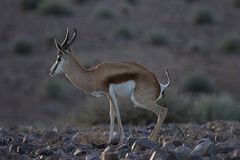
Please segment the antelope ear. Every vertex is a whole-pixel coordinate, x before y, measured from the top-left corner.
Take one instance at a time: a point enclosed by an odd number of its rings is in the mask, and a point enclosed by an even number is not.
[[[61,53],[65,54],[65,50],[63,46],[58,43],[56,39],[54,39],[55,44],[57,48]]]

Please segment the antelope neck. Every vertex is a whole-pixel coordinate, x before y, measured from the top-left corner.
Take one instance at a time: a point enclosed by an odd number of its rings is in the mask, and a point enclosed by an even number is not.
[[[76,59],[74,55],[70,54],[68,57],[68,58],[64,67],[66,77],[78,88],[84,91],[89,93],[93,91],[94,90],[93,85],[94,84],[93,77],[90,72],[85,69]]]

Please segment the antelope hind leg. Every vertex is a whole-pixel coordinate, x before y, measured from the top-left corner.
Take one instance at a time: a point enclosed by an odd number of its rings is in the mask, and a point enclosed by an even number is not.
[[[159,113],[157,122],[154,128],[152,134],[151,132],[150,138],[151,140],[156,141],[158,138],[158,134],[159,136],[160,129],[162,125],[164,120],[166,117],[168,109],[163,107],[156,104],[157,105],[159,109]]]
[[[114,127],[115,116],[115,112],[113,104],[113,103],[110,99],[110,113],[109,111],[110,117],[110,129],[108,142],[110,145],[113,137]]]

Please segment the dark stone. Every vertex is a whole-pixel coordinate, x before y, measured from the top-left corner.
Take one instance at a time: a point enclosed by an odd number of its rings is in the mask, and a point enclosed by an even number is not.
[[[179,160],[177,158],[177,154],[176,156],[175,152],[170,152],[172,151],[168,152],[169,154],[167,158],[164,160]]]
[[[145,136],[145,138],[148,134],[149,136],[149,131],[144,128],[140,127],[142,128],[138,128],[137,131],[139,133]]]
[[[136,152],[137,151],[142,151],[150,149],[158,149],[160,147],[158,143],[154,141],[148,140],[150,139],[144,138],[146,139],[142,139],[136,140],[134,144],[132,145],[131,150]]]
[[[6,136],[4,139],[6,145],[14,143],[15,140],[14,139],[12,136]],[[19,143],[19,142],[18,141],[18,143]]]
[[[74,144],[70,142],[71,143],[67,143],[63,145],[63,148],[64,152],[70,153],[77,148],[75,144],[74,146]]]
[[[209,140],[204,140],[204,141],[196,146],[191,153],[192,155],[207,156],[215,157],[216,153],[216,147],[214,143],[213,143]]]
[[[129,145],[124,144],[120,146],[117,148],[117,150],[119,154],[120,158],[124,158],[126,155],[126,154],[130,152],[132,150],[127,146]]]
[[[191,152],[191,149],[185,145],[183,145],[178,147],[175,149],[175,150],[178,160],[184,160],[188,158]]]
[[[184,144],[184,142],[180,140],[173,140],[172,142],[176,147],[180,146]]]
[[[65,155],[65,154],[62,149],[58,148],[55,152],[54,154],[58,157],[64,157]]]
[[[27,143],[38,142],[41,137],[41,135],[35,132],[31,132],[27,134],[26,134],[23,139],[23,143]]]
[[[39,145],[27,144],[21,144],[23,145],[19,145],[17,148],[17,152],[21,154],[27,153],[31,153],[31,152],[35,151],[41,147]]]
[[[239,149],[235,149],[232,153],[232,156],[230,157],[235,158],[239,158],[240,160],[240,148],[237,148]]]
[[[127,140],[129,144],[129,146],[132,146],[137,139],[137,138],[132,136],[131,134],[127,139]]]
[[[74,134],[78,132],[76,129],[72,128],[66,128],[65,131],[67,134]]]
[[[116,160],[120,159],[118,152],[119,151],[113,151],[115,150],[110,148],[112,147],[109,146],[108,147],[107,146],[103,152],[102,152],[101,156],[101,160]]]
[[[98,144],[92,143],[91,145],[95,148],[99,149],[103,149],[107,147],[107,144]]]
[[[83,156],[90,153],[90,150],[86,148],[82,147],[84,148],[77,148],[74,152],[74,156],[78,157]]]
[[[185,160],[203,160],[203,158],[201,156],[197,155],[191,155]]]
[[[16,140],[20,142],[23,142],[24,136],[27,135],[23,132],[20,132],[16,134],[15,139]]]
[[[62,140],[64,143],[72,143],[72,137],[70,136],[65,136],[67,137],[63,137]]]
[[[163,160],[167,159],[168,155],[169,157],[169,152],[168,154],[167,150],[163,149],[158,149],[160,150],[155,150],[152,154],[150,158],[150,160]]]
[[[137,154],[132,152],[130,152],[126,154],[125,159],[129,160],[132,159],[139,159],[141,157]]]
[[[54,154],[54,153],[51,149],[47,148],[42,148],[44,149],[40,149],[35,152],[36,155],[38,156],[42,155],[43,156],[50,156]]]
[[[3,135],[0,133],[0,146],[2,146],[6,145]]]
[[[17,149],[17,153],[19,153],[21,155],[25,153],[22,147],[20,146],[18,146]]]
[[[53,144],[57,142],[59,139],[60,141],[61,135],[60,134],[54,131],[46,131],[45,134],[44,133],[42,140],[43,138],[43,141],[48,143],[49,144]]]
[[[11,144],[9,147],[9,152],[13,152],[17,153],[17,149],[20,144]]]
[[[98,151],[94,152],[86,156],[85,160],[100,160],[100,152],[96,152]]]
[[[176,147],[175,146],[173,142],[171,141],[169,141],[163,144],[163,148],[171,151],[174,151]]]
[[[232,133],[235,135],[240,136],[240,127],[236,128],[233,128]]]
[[[227,143],[217,143],[216,145],[216,149],[218,153],[228,153],[234,150],[235,149],[240,148],[240,143],[235,143],[231,144]]]

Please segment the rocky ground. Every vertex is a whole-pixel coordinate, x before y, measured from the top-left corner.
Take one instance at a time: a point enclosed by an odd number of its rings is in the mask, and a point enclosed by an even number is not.
[[[0,129],[0,160],[11,159],[36,159],[34,160],[42,159],[55,160],[59,159],[66,160],[84,159],[91,160],[103,159],[107,160],[122,159],[139,159],[143,160],[147,159],[170,160],[213,160],[217,159],[232,160],[240,159],[240,122],[213,121],[202,125],[196,124],[165,124],[161,130],[158,143],[145,139],[153,128],[153,124],[146,127],[135,127],[125,126],[126,139],[123,145],[119,146],[117,145],[117,135],[112,145],[107,145],[106,143],[108,135],[108,126],[96,126],[91,128],[77,129],[73,128],[59,129],[55,128],[39,130],[32,127]]]

